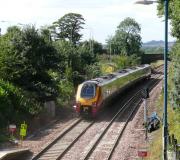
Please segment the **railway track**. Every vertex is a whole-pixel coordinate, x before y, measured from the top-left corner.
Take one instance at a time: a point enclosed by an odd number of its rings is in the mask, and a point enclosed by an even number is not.
[[[94,159],[103,159],[110,160],[117,145],[122,136],[125,129],[129,121],[134,113],[137,109],[141,101],[142,101],[141,94],[142,89],[141,89],[123,106],[113,118],[109,124],[106,127],[102,133],[98,138],[94,144],[89,150],[86,154],[84,158],[81,160]],[[151,82],[150,90],[152,90],[154,87],[159,81],[154,82],[156,83]],[[126,112],[128,111],[129,112],[127,115],[125,114],[125,110]],[[161,75],[159,75],[155,78],[157,78],[161,77]],[[122,114],[126,115],[126,116],[123,116]],[[121,118],[121,121],[118,120]],[[158,70],[161,71],[161,70],[162,69]],[[103,139],[104,137],[104,141]]]
[[[75,122],[68,128],[59,135],[55,140],[45,147],[42,151],[32,158],[32,160],[38,160],[36,159],[43,160],[55,160],[62,159],[64,156],[79,139],[84,134],[85,134],[88,129],[96,122],[92,121],[87,121],[80,119],[79,119]],[[115,137],[112,145],[112,142],[109,148],[108,146],[109,153],[104,155],[106,155],[106,159],[110,160],[113,153],[113,152],[127,125],[135,110],[137,110],[138,105],[141,101],[141,96],[140,94],[142,89],[140,89],[135,95],[128,100],[118,112],[112,119],[104,128],[102,133],[98,136],[97,140],[91,146],[85,154],[86,155],[81,158],[85,160],[88,159],[94,159],[91,157],[93,152],[100,143],[103,147],[103,143],[102,139],[110,128],[115,126],[119,128],[117,129],[116,127],[115,131],[116,130],[120,131],[113,136],[114,137]],[[115,122],[119,122],[120,117],[122,117],[122,114],[126,111],[124,110],[128,110],[128,107],[132,109],[132,106],[134,106],[133,108],[125,119],[127,119],[122,123],[113,123]],[[156,85],[159,81],[157,81],[151,88]],[[158,78],[161,76],[157,76],[156,78],[154,76],[154,80]],[[161,72],[161,68],[156,71]],[[98,142],[102,141],[101,143]]]

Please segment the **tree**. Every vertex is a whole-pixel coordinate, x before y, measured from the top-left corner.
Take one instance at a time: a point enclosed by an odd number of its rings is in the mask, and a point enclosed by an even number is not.
[[[75,45],[78,43],[82,36],[82,34],[80,34],[80,30],[83,29],[82,25],[86,23],[83,22],[85,21],[81,14],[73,13],[67,13],[69,14],[65,14],[62,18],[61,17],[58,21],[54,22],[52,28],[53,28],[53,32],[56,36],[56,40],[57,39],[69,40],[70,41]]]
[[[172,103],[174,108],[180,108],[180,85],[179,87],[180,81],[180,42],[180,1],[178,0],[170,0],[169,3],[168,8],[169,6],[169,17],[167,17],[171,20],[172,30],[172,35],[177,38],[176,44],[173,47],[170,53],[171,59],[171,68],[169,76],[171,81],[169,89],[170,89],[170,99],[174,102]],[[158,7],[158,14],[160,17],[164,15],[164,2],[163,0],[159,0]]]
[[[139,55],[141,53],[140,49],[142,44],[141,39],[140,33],[141,29],[139,24],[133,19],[128,17],[129,18],[127,18],[121,22],[117,28],[117,29],[114,36],[111,37],[107,40],[109,48],[113,51],[115,50],[116,54],[118,52],[119,54],[130,55],[135,54]]]
[[[85,79],[86,72],[88,67],[97,61],[94,55],[91,51],[89,44],[85,42],[75,47],[71,42],[63,40],[59,40],[54,42],[54,45],[57,51],[63,58],[65,64],[65,68],[64,77],[70,81],[76,86]],[[67,73],[69,74],[66,74]]]
[[[102,44],[94,40],[88,40],[90,41],[85,41],[80,43],[80,45],[85,47],[89,49],[89,53],[90,52],[96,56],[96,55],[103,54],[104,50],[103,52],[103,48]]]
[[[40,31],[41,36],[42,36],[47,43],[51,43],[52,41],[51,32],[48,26],[45,26],[41,28]]]
[[[169,12],[168,10],[169,15],[169,19],[171,19],[172,31],[172,35],[177,38],[180,39],[180,1],[178,0],[169,0]],[[159,4],[158,2],[158,8],[157,6],[158,12],[158,14],[161,18],[164,14],[164,0],[158,0]]]
[[[61,70],[60,65],[61,61],[62,61],[53,46],[49,43],[47,43],[42,35],[38,33],[34,26],[28,26],[22,30],[16,27],[9,28],[7,33],[1,37],[0,42],[0,75],[3,80],[11,82],[16,85],[30,92],[40,101],[45,101],[51,98],[55,98],[57,95],[57,87],[55,83],[52,79],[48,72],[50,70]]]

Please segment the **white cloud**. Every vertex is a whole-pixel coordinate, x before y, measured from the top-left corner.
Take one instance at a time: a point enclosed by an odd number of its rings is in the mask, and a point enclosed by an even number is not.
[[[156,13],[156,5],[142,6],[144,5],[134,5],[135,0],[73,0],[12,0],[0,0],[0,21],[5,20],[9,22],[5,23],[0,22],[0,27],[4,30],[9,25],[14,25],[18,23],[29,24],[34,24],[38,27],[44,25],[49,25],[61,17],[65,14],[70,12],[74,12],[82,14],[86,21],[86,26],[92,27],[94,37],[95,39],[104,43],[107,36],[114,33],[118,24],[126,17],[130,17],[134,18],[137,22],[141,24],[142,30],[142,35],[143,41],[147,41],[153,39],[163,39],[163,27],[161,19],[157,18]],[[89,36],[88,31],[86,31],[86,38],[90,37]]]

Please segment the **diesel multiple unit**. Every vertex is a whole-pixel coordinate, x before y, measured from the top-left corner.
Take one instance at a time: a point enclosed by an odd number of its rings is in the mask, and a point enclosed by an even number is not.
[[[129,69],[124,69],[105,76],[86,81],[79,85],[77,90],[76,97],[76,103],[74,107],[77,113],[81,114],[82,115],[88,115],[94,117],[95,117],[100,109],[103,105],[104,104],[117,94],[121,93],[125,90],[139,81],[143,80],[141,79],[149,78],[151,74],[151,69],[150,65],[146,64],[140,66],[128,68]]]

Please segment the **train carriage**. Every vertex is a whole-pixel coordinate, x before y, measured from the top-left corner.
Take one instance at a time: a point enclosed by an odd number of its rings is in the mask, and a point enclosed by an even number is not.
[[[86,81],[79,85],[77,90],[76,97],[76,103],[74,107],[77,113],[78,113],[82,115],[86,115],[90,116],[95,117],[100,109],[103,105],[101,104],[105,103],[111,98],[117,94],[124,91],[125,90],[139,81],[140,81],[145,78],[149,78],[151,74],[151,69],[150,65],[147,64],[139,66],[121,70],[105,76]]]

